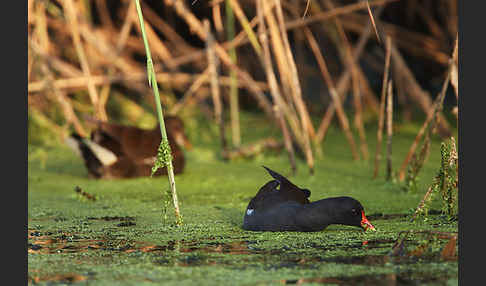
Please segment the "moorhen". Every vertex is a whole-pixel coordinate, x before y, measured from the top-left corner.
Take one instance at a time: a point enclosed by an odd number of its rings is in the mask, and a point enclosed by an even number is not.
[[[152,167],[154,163],[156,154],[161,141],[161,132],[158,124],[154,129],[150,130],[141,129],[136,127],[104,122],[91,119],[90,120],[95,126],[90,139],[82,137],[75,133],[70,136],[67,141],[68,145],[82,156],[90,177],[103,179],[124,178],[130,178],[144,176],[150,176]],[[184,125],[182,120],[176,116],[165,116],[164,118],[168,140],[171,148],[173,160],[174,173],[178,174],[183,171],[185,164],[185,159],[181,147],[191,149],[192,147],[184,131]],[[165,167],[157,171],[153,176],[166,175],[167,171]]]
[[[262,186],[254,198],[253,197],[249,203],[244,216],[243,229],[247,230],[258,231],[320,231],[332,224],[337,224],[355,226],[360,227],[365,230],[375,230],[374,226],[368,221],[365,215],[363,207],[360,202],[353,198],[345,196],[329,198],[312,202],[308,201],[311,193],[308,189],[302,189],[296,186],[283,176],[268,168],[263,166],[274,179]]]

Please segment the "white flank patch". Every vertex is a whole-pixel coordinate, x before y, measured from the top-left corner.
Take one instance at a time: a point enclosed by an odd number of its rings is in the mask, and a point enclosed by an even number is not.
[[[254,209],[247,209],[246,215],[247,214],[248,215],[252,215],[252,214],[254,211]]]
[[[88,139],[82,139],[84,143],[88,146],[95,155],[101,162],[104,166],[107,166],[112,164],[116,162],[117,158],[115,154],[109,150],[93,142]]]
[[[71,137],[67,137],[65,140],[65,142],[78,156],[82,156],[80,151],[79,149],[78,142],[72,138]]]

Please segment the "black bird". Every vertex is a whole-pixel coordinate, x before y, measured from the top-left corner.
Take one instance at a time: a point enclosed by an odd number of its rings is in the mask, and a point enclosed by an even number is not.
[[[256,195],[249,203],[244,216],[243,229],[255,231],[320,231],[332,224],[337,224],[355,226],[360,227],[365,230],[369,229],[375,230],[374,226],[368,221],[365,215],[363,207],[360,202],[353,198],[345,196],[329,198],[312,202],[308,201],[311,193],[308,189],[302,189],[296,186],[283,176],[268,168],[263,166],[274,179],[262,186]]]
[[[92,119],[88,119],[96,125],[89,138],[83,138],[75,133],[70,136],[67,141],[68,145],[82,156],[90,177],[99,179],[130,178],[144,176],[150,176],[152,167],[154,163],[158,148],[161,141],[161,132],[158,125],[153,129],[147,130],[135,127],[99,121]],[[169,144],[172,152],[174,172],[176,174],[182,173],[185,165],[185,158],[181,147],[189,149],[192,147],[184,131],[183,121],[178,117],[174,116],[166,116],[164,118]],[[154,175],[166,175],[167,171],[165,167],[158,170]]]

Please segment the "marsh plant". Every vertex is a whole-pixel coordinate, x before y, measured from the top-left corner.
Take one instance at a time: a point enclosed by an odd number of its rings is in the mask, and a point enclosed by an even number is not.
[[[419,180],[418,175],[420,171],[426,160],[430,146],[430,136],[426,136],[423,143],[421,150],[413,154],[407,169],[407,175],[405,179],[405,185],[404,187],[406,191],[411,192],[417,192],[417,188]]]
[[[458,209],[458,158],[455,141],[452,136],[449,142],[443,142],[441,145],[441,168],[438,175],[437,174],[438,181],[435,186],[441,195],[443,203],[442,211],[450,217],[457,217]]]
[[[147,73],[149,86],[153,88],[154,95],[161,134],[162,139],[158,151],[155,163],[152,169],[151,176],[156,172],[158,168],[166,167],[167,171],[170,188],[174,206],[176,220],[178,225],[182,225],[182,218],[180,213],[176,190],[172,161],[171,150],[168,142],[164,119],[157,82],[149,45],[145,31],[144,21],[139,0],[135,0],[135,3],[140,24],[140,28],[146,53],[147,63]]]
[[[166,140],[161,140],[161,142],[157,151],[156,159],[152,168],[151,173],[151,178],[156,173],[159,168],[162,168],[167,167],[172,160],[172,155],[170,146],[168,141]]]
[[[438,192],[441,196],[442,208],[442,213],[446,215],[449,219],[453,219],[457,218],[458,212],[458,158],[454,136],[449,141],[443,142],[442,141],[440,150],[441,154],[441,163],[440,168],[432,183],[416,211],[413,218],[415,218],[419,213],[427,215],[428,205],[432,198],[433,194]]]

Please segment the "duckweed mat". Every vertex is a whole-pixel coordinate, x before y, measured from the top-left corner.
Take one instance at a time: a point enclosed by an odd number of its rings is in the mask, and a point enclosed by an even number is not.
[[[64,146],[48,147],[29,146],[28,183],[28,279],[30,285],[278,285],[286,284],[313,285],[458,285],[457,222],[441,215],[439,196],[432,200],[428,217],[411,222],[411,215],[425,193],[440,165],[439,138],[433,139],[429,157],[419,176],[417,193],[404,192],[402,183],[385,180],[385,162],[382,161],[379,178],[373,180],[373,159],[353,161],[346,140],[339,129],[331,128],[323,146],[323,158],[316,157],[315,175],[310,176],[304,161],[299,161],[297,175],[288,178],[293,182],[312,191],[311,201],[327,197],[346,195],[356,198],[363,204],[368,218],[376,228],[377,232],[365,232],[353,227],[333,225],[323,231],[310,233],[286,232],[254,232],[241,230],[245,207],[260,187],[271,179],[261,165],[265,165],[287,176],[290,169],[286,153],[267,153],[248,159],[225,162],[218,157],[217,135],[213,128],[208,132],[189,131],[195,149],[186,153],[187,163],[184,173],[175,177],[184,224],[180,228],[175,225],[172,207],[166,203],[167,177],[100,181],[88,179],[83,163],[76,155]],[[418,124],[398,126],[393,139],[393,167],[399,167],[419,128]],[[243,129],[243,138],[249,143],[265,136],[279,137],[279,131],[261,119],[250,117],[242,121],[249,126],[260,126],[257,130]],[[376,130],[371,129],[367,135],[370,154],[374,156]]]

